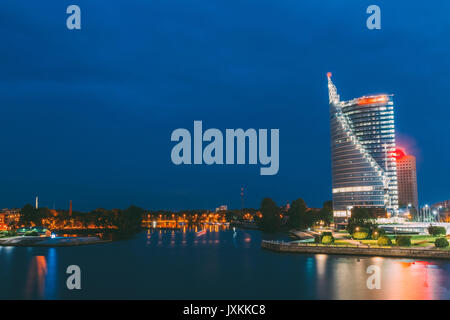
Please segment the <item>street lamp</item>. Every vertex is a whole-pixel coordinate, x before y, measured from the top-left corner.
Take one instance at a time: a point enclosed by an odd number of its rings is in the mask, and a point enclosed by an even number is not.
[[[408,203],[407,208],[408,206],[408,211],[410,218],[412,216],[411,211],[412,204],[410,203]]]

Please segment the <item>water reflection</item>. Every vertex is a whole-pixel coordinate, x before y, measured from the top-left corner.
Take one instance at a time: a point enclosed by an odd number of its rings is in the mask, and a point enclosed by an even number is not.
[[[203,228],[200,228],[196,226],[192,228],[185,227],[178,230],[166,229],[168,230],[151,228],[145,231],[146,242],[145,240],[146,247],[150,247],[155,246],[165,248],[176,248],[190,246],[196,246],[200,245],[205,246],[212,246],[221,244],[221,240],[220,234],[224,229],[217,225],[213,226],[207,226]],[[242,238],[240,242],[247,243],[251,243],[251,236],[247,233],[241,233]],[[234,232],[233,239],[237,238],[237,232]]]
[[[319,255],[315,255],[315,263],[316,280],[318,293],[324,294],[329,293],[331,299],[401,299],[405,300],[416,299],[440,299],[444,296],[448,297],[449,293],[447,287],[449,283],[448,274],[439,264],[449,264],[445,262],[416,261],[412,260],[408,261],[378,257],[352,258],[353,257],[337,258],[335,256]],[[379,267],[381,272],[381,289],[369,289],[367,282],[372,273],[368,272],[367,268],[374,265]],[[309,259],[306,259],[306,271],[310,271],[311,265]],[[327,262],[328,259],[336,260],[329,264]]]
[[[323,280],[323,279],[325,276],[326,267],[326,263],[328,255],[324,254],[319,254],[315,255],[316,264],[317,274],[319,280]]]
[[[56,299],[58,271],[57,258],[57,252],[56,248],[49,248],[48,250],[47,261],[47,266],[46,283],[45,298],[48,299]]]
[[[45,283],[47,272],[47,264],[45,256],[35,256],[31,261],[29,267],[27,280],[25,288],[25,298],[30,299],[33,297],[42,298],[44,297],[45,289]]]
[[[262,250],[260,246],[261,238],[283,239],[281,235],[262,235],[259,231],[238,229],[222,230],[213,227],[204,229],[166,230],[149,229],[131,239],[93,246],[58,248],[26,248],[0,247],[0,282],[3,288],[0,292],[0,298],[55,299],[71,299],[75,298],[92,299],[184,299],[391,299],[449,299],[450,262],[434,260],[427,261],[373,257],[362,257],[302,254],[283,254]],[[80,265],[83,271],[83,291],[68,290],[65,285],[67,278],[66,267],[73,264]],[[367,268],[372,265],[379,266],[381,271],[381,290],[367,288]],[[127,276],[115,278],[114,287],[111,287],[111,278],[120,273]]]
[[[4,258],[1,260],[1,264],[2,268],[5,268],[5,270],[9,270],[11,266],[11,262],[13,254],[14,247],[1,247],[0,245],[0,256]]]

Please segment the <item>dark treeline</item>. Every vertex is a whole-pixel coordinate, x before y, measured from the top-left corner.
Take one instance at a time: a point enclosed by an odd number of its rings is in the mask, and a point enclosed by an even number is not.
[[[325,201],[321,209],[308,208],[304,200],[300,198],[293,201],[289,209],[277,206],[273,200],[269,198],[262,199],[260,213],[262,214],[255,219],[262,231],[269,232],[276,232],[281,230],[296,229],[305,229],[317,225],[322,225],[327,226],[333,222],[332,201]]]
[[[136,206],[131,206],[126,209],[106,209],[100,208],[87,212],[73,211],[71,215],[68,210],[56,210],[43,207],[36,210],[32,205],[28,204],[21,209],[20,220],[12,228],[22,227],[41,226],[53,230],[84,229],[108,229],[123,233],[134,233],[140,230],[143,222],[148,222],[162,220],[184,221],[191,225],[195,225],[210,222],[224,222],[233,217],[243,215],[232,210],[215,212],[204,209],[197,209],[177,211],[162,210],[152,211],[145,210]]]
[[[56,210],[45,208],[36,209],[28,203],[21,210],[20,220],[15,227],[43,226],[51,230],[84,229],[93,228],[114,230],[126,234],[131,234],[141,230],[142,223],[161,220],[183,221],[193,225],[209,222],[251,221],[257,223],[261,230],[268,232],[276,232],[282,229],[305,229],[317,224],[328,226],[333,220],[331,201],[326,201],[321,209],[308,208],[304,200],[300,198],[292,202],[290,208],[277,206],[271,198],[264,198],[261,204],[261,209],[250,208],[225,210],[216,212],[204,209],[197,209],[174,211],[164,210],[146,211],[136,206],[131,206],[126,209],[106,209],[100,208],[87,212],[73,211],[71,215],[68,210]]]
[[[139,231],[141,227],[141,222],[144,214],[144,210],[136,206],[131,206],[126,209],[113,209],[109,210],[100,208],[87,212],[73,211],[71,215],[69,211],[48,209],[47,207],[36,209],[28,203],[21,210],[21,215],[17,227],[22,226],[26,227],[33,226],[42,226],[52,230],[57,229],[84,228],[95,228],[110,229],[125,234],[131,234]]]

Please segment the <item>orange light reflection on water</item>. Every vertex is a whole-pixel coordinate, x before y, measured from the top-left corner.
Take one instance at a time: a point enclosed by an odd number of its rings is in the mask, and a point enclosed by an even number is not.
[[[334,264],[332,269],[327,270],[326,259],[316,257],[316,270],[318,278],[320,282],[319,289],[321,291],[331,290],[332,294],[332,299],[381,299],[392,300],[396,299],[407,300],[423,300],[438,299],[441,294],[448,290],[444,287],[439,285],[445,282],[445,271],[436,264],[425,261],[416,261],[412,260],[408,261],[377,257],[367,258],[354,258],[347,257],[337,258],[338,264]],[[381,278],[381,289],[369,289],[367,285],[367,280],[373,273],[367,273],[367,268],[372,265],[380,266]],[[356,268],[350,268],[356,263]],[[320,281],[322,279],[327,281],[325,282]]]
[[[25,287],[25,296],[28,300],[33,297],[33,294],[36,290],[38,298],[43,298],[45,293],[45,284],[47,272],[47,262],[45,256],[35,256],[32,260],[29,267],[27,281]]]

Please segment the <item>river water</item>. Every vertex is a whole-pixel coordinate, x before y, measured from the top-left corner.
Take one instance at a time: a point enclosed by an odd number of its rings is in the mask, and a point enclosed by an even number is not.
[[[254,230],[225,230],[211,229],[205,234],[199,235],[192,231],[163,231],[157,230],[144,232],[131,239],[90,246],[51,248],[0,247],[0,299],[450,299],[450,262],[437,260],[414,260],[376,257],[362,257],[327,255],[285,254],[266,251],[260,248],[261,238],[283,239],[282,234],[269,237]],[[78,265],[81,271],[81,290],[68,290],[66,284],[68,265]],[[372,265],[380,267],[380,289],[369,289],[367,285],[367,268]]]

